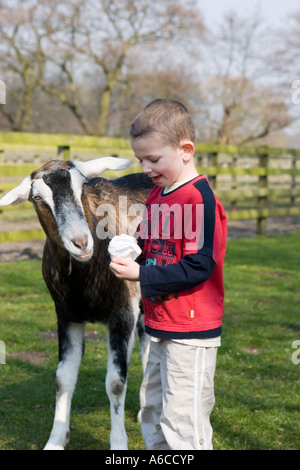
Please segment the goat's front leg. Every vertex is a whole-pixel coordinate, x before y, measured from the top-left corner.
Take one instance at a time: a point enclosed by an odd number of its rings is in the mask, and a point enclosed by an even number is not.
[[[48,441],[44,450],[63,450],[69,438],[69,429],[71,405],[71,401],[76,384],[78,375],[78,371],[84,351],[84,324],[70,323],[59,327],[59,362],[56,374],[56,406],[53,427]]]
[[[134,329],[131,327],[127,334],[128,325],[120,325],[115,329],[110,328],[108,335],[108,363],[106,379],[106,391],[110,401],[111,426],[110,439],[110,450],[128,450],[128,441],[125,426],[125,403],[127,384],[127,372],[133,345],[134,335]]]

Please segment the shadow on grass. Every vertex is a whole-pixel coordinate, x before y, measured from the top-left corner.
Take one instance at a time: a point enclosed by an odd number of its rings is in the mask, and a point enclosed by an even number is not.
[[[1,386],[0,391],[0,450],[42,450],[49,437],[54,417],[55,399],[55,374],[57,364],[52,360],[47,360],[42,366],[18,359],[9,359],[6,365],[2,365],[0,371]],[[80,449],[109,450],[110,418],[109,401],[106,395],[105,386],[106,369],[84,364],[84,359],[80,370],[76,389],[73,398],[71,416],[71,440],[66,449]],[[128,382],[127,396],[131,394],[126,401],[126,419],[131,427],[136,425],[136,432],[139,433],[139,425],[134,421],[139,409],[138,392],[139,384]],[[6,375],[9,381],[5,386],[5,379],[2,375],[2,368],[7,368]],[[14,383],[13,376],[18,377]]]

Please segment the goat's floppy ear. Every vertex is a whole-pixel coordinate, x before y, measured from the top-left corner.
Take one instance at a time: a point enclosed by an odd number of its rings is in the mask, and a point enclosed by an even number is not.
[[[106,170],[121,170],[127,168],[132,163],[126,159],[122,159],[114,157],[104,157],[85,162],[75,161],[72,162],[77,169],[87,178],[94,177],[102,173]]]
[[[31,178],[32,177],[28,176],[21,183],[21,184],[10,191],[1,199],[0,200],[0,206],[7,206],[11,204],[18,204],[28,200],[31,188]]]

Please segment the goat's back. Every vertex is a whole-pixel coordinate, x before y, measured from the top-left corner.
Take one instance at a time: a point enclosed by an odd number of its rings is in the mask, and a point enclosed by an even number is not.
[[[149,177],[148,175],[141,173],[134,173],[116,179],[112,181],[114,184],[121,188],[128,189],[134,192],[139,191],[144,192],[142,193],[147,193],[152,189],[154,185],[152,181]]]
[[[109,180],[99,177],[88,180],[86,187],[90,197],[97,198],[99,204],[111,200],[112,202],[116,201],[119,196],[125,196],[133,203],[140,203],[145,204],[147,196],[154,185],[150,178],[146,175],[142,173],[134,173],[113,180]]]

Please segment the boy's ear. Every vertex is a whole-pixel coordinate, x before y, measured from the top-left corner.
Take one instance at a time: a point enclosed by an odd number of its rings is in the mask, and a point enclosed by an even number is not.
[[[180,148],[182,149],[183,153],[183,157],[184,161],[188,161],[193,157],[195,150],[195,146],[193,142],[189,140],[182,140],[180,144]]]

